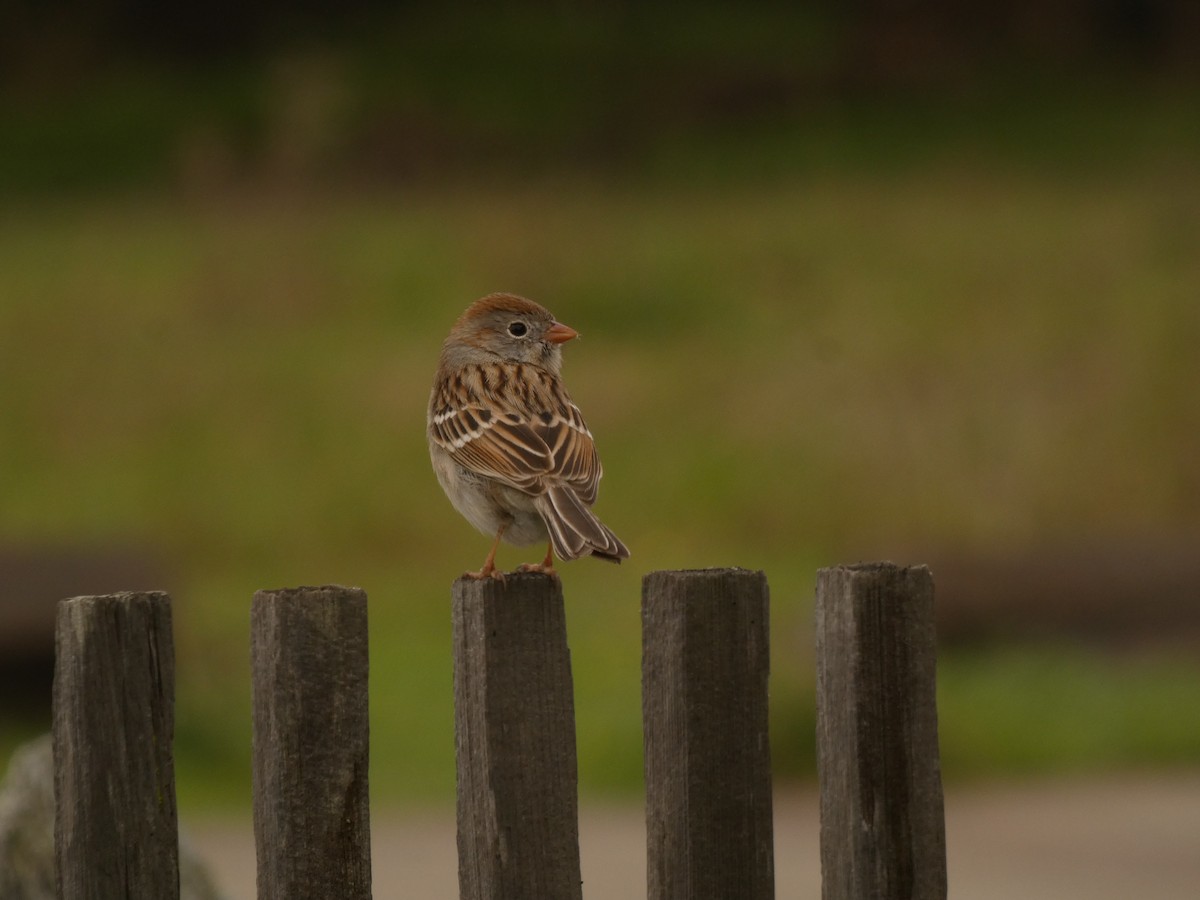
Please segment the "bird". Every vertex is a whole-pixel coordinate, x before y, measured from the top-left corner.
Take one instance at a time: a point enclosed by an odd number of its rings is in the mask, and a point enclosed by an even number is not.
[[[618,563],[630,556],[626,545],[592,513],[603,471],[592,434],[561,380],[562,346],[579,335],[574,329],[557,321],[547,309],[524,297],[502,292],[489,294],[473,302],[457,320],[443,343],[427,409],[427,435],[432,467],[451,504],[472,526],[495,539],[480,571],[465,573],[465,577],[505,579],[494,563],[501,539],[519,547],[547,541],[543,563],[521,565],[518,571],[556,575],[555,556],[565,561],[591,556]]]

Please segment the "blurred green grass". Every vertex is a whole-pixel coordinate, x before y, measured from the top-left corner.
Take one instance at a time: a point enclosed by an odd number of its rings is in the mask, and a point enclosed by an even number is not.
[[[419,189],[127,193],[19,201],[0,223],[0,399],[6,423],[0,434],[0,540],[142,544],[170,562],[179,660],[178,766],[184,802],[245,802],[249,781],[248,602],[255,588],[326,582],[361,584],[371,596],[373,781],[378,798],[443,801],[453,789],[449,616],[449,582],[481,561],[488,542],[455,516],[428,469],[422,414],[441,337],[471,299],[497,288],[538,298],[584,335],[567,349],[566,378],[598,438],[607,473],[597,510],[634,550],[629,566],[578,563],[563,567],[576,686],[581,777],[586,791],[635,791],[640,780],[638,579],[649,569],[737,564],[767,570],[773,597],[773,721],[776,769],[787,778],[812,773],[811,593],[816,566],[892,555],[913,563],[944,547],[997,549],[1130,530],[1196,529],[1200,513],[1200,174],[1183,143],[1142,143],[1135,134],[1106,161],[1074,169],[974,153],[957,141],[892,167],[785,165],[787,141],[773,147],[767,176],[744,145],[731,148],[740,166],[680,153],[657,174],[462,178]],[[1037,648],[946,657],[941,664],[942,735],[948,775],[1194,762],[1200,758],[1200,725],[1179,713],[1199,700],[1197,666]],[[525,561],[508,548],[503,565]]]

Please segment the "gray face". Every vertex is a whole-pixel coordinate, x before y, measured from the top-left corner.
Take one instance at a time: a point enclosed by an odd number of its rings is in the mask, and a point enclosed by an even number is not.
[[[503,360],[537,365],[555,371],[561,366],[561,346],[545,338],[546,333],[555,323],[553,318],[545,312],[493,310],[471,322],[469,333],[463,336],[465,343],[484,352],[488,356],[497,357]]]

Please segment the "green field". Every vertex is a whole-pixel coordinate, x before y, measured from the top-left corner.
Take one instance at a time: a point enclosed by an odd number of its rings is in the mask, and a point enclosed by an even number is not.
[[[586,791],[635,791],[640,781],[639,574],[661,568],[738,565],[766,570],[773,595],[773,722],[776,769],[790,778],[812,774],[811,591],[817,566],[873,557],[917,562],[946,547],[996,551],[1133,531],[1195,531],[1200,521],[1200,138],[1188,125],[1191,103],[1164,99],[1059,120],[1043,112],[972,127],[949,114],[906,131],[894,114],[772,135],[710,140],[689,152],[667,143],[634,172],[568,171],[500,177],[477,173],[417,186],[223,189],[208,195],[158,188],[14,199],[0,222],[0,539],[12,543],[135,544],[166,563],[176,607],[179,778],[185,802],[244,801],[249,785],[248,606],[254,589],[330,581],[362,585],[371,597],[373,787],[380,799],[444,800],[454,785],[448,585],[488,548],[445,502],[427,464],[422,415],[441,338],[473,298],[501,288],[537,298],[584,336],[566,349],[566,379],[597,437],[606,473],[597,510],[634,552],[622,568],[587,561],[562,567],[577,695],[581,775]],[[1168,657],[1108,656],[1084,647],[1022,646],[943,656],[940,682],[945,769],[952,776],[1200,762],[1200,665]],[[500,563],[528,561],[509,547]]]

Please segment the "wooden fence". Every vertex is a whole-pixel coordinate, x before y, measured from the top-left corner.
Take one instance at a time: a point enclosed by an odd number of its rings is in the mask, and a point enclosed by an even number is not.
[[[648,900],[766,900],[775,896],[768,728],[769,608],[765,575],[740,569],[653,572],[643,580],[643,708],[645,751]],[[820,570],[817,579],[816,616],[821,855],[824,900],[932,900],[946,897],[945,838],[936,722],[932,584],[928,569],[870,564]],[[452,602],[460,896],[465,900],[554,900],[581,897],[573,688],[560,581],[532,574],[454,583]],[[170,600],[163,593],[127,593],[62,600],[57,621],[53,732],[56,775],[56,852],[60,900],[178,899],[177,822],[172,754],[174,677]],[[364,900],[371,896],[368,789],[367,602],[361,589],[327,586],[258,592],[252,601],[253,789],[259,900]]]

